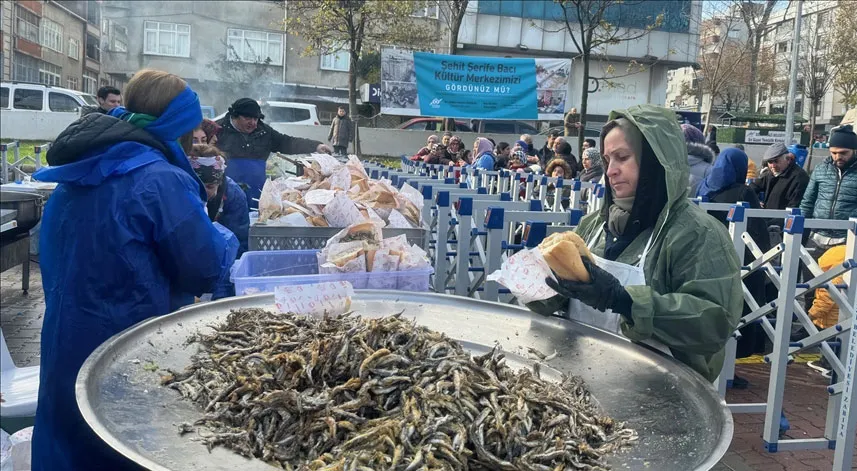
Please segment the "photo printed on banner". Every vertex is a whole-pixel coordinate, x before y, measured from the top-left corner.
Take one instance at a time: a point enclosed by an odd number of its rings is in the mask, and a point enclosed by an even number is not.
[[[404,49],[382,48],[381,83],[381,112],[385,114],[409,116],[420,116],[420,107],[417,89],[417,85],[413,51]]]

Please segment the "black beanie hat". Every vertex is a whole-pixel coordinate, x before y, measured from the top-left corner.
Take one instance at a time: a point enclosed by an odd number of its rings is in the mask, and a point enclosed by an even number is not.
[[[229,109],[229,113],[233,116],[243,116],[261,119],[265,118],[258,103],[254,100],[250,98],[242,98],[235,101]]]
[[[852,125],[845,125],[837,129],[834,129],[829,140],[829,147],[836,147],[850,149],[857,149],[857,134],[854,133]]]

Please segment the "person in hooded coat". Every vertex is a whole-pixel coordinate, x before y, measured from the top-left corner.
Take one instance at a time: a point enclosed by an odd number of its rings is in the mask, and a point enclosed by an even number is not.
[[[338,155],[346,155],[349,144],[353,141],[354,135],[354,124],[347,113],[348,111],[346,106],[343,105],[338,108],[337,114],[332,120],[328,136],[328,140],[334,148],[334,153]]]
[[[696,195],[714,203],[733,204],[739,202],[747,203],[749,209],[761,209],[761,204],[755,192],[745,183],[749,159],[745,152],[736,148],[727,148],[720,153],[705,179],[701,184]],[[759,324],[753,323],[741,329],[742,337],[738,341],[736,357],[741,358],[764,352],[767,337]],[[772,247],[766,221],[761,218],[748,218],[747,232],[764,253]],[[765,283],[766,277],[763,272],[757,271],[745,278],[744,283],[759,305],[765,303]],[[728,230],[729,224],[727,211],[712,211],[708,213],[719,220]],[[748,248],[745,252],[744,262],[749,263],[755,259]],[[745,384],[745,380],[736,377],[732,385]],[[743,315],[749,313],[749,307],[745,304]]]
[[[584,259],[591,278],[590,284],[549,278],[545,281],[559,294],[547,300],[529,303],[530,310],[547,315],[562,310],[571,318],[578,319],[581,311],[570,308],[570,299],[593,312],[593,319],[607,324],[618,315],[617,328],[628,339],[656,346],[690,367],[711,382],[721,372],[726,342],[734,331],[742,311],[742,293],[739,261],[730,238],[720,223],[688,200],[687,185],[688,178],[687,151],[674,111],[651,105],[640,105],[610,113],[608,123],[602,132],[602,151],[605,159],[608,190],[603,210],[585,217],[575,230],[590,246],[591,252],[603,260],[593,264]],[[608,270],[639,279],[642,283],[622,283]]]
[[[700,130],[690,124],[682,124],[681,126],[687,147],[687,162],[689,166],[689,176],[688,183],[690,196],[696,195],[700,184],[705,177],[713,162],[716,155],[712,149],[705,144],[705,137]]]
[[[41,335],[40,383],[32,446],[32,470],[37,471],[59,471],[136,469],[104,443],[85,422],[75,400],[75,384],[79,369],[92,351],[112,336],[148,318],[169,313],[174,292],[203,294],[227,276],[239,245],[234,235],[218,224],[212,224],[204,209],[205,189],[189,165],[184,151],[190,148],[193,130],[203,120],[198,97],[180,77],[160,71],[144,70],[136,73],[125,88],[127,111],[121,107],[111,111],[110,115],[90,114],[73,123],[59,135],[46,156],[50,166],[34,174],[38,180],[59,183],[44,209],[41,232],[40,258],[46,308]]]

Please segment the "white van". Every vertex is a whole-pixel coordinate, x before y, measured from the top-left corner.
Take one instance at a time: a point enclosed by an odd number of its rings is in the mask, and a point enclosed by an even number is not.
[[[0,139],[52,141],[70,124],[79,118],[83,107],[88,106],[98,106],[95,96],[73,90],[39,84],[19,82],[2,82],[0,86]]]
[[[262,112],[265,117],[264,122],[279,132],[284,132],[277,126],[282,124],[295,125],[303,125],[316,126],[320,125],[317,113],[317,105],[300,103],[294,102],[268,101],[259,101]],[[218,120],[224,117],[227,113],[223,113],[214,119]]]

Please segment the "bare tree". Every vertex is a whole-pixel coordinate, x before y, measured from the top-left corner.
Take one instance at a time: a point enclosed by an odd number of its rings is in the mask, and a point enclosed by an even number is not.
[[[590,81],[593,78],[590,73],[591,60],[601,55],[598,51],[623,42],[639,40],[662,25],[664,16],[662,12],[648,18],[649,24],[642,29],[621,28],[610,21],[613,11],[631,3],[624,0],[554,0],[562,8],[563,16],[559,21],[564,24],[564,29],[570,36],[578,54],[575,58],[582,63],[582,78],[579,107],[580,121],[579,125],[581,134],[585,131]],[[578,154],[582,152],[583,139],[578,139]],[[635,69],[639,64],[633,63],[628,67]]]
[[[749,80],[748,91],[750,99],[750,111],[754,113],[758,111],[758,100],[759,90],[758,85],[760,56],[762,52],[762,45],[770,15],[778,0],[765,0],[761,2],[750,0],[733,0],[741,12],[748,35],[748,44],[750,53],[749,68]]]
[[[740,80],[740,74],[749,70],[750,50],[747,41],[739,37],[732,38],[731,34],[739,23],[743,21],[734,11],[728,11],[721,15],[716,15],[701,22],[700,29],[700,50],[698,60],[699,68],[695,70],[697,81],[704,94],[709,95],[708,106],[703,111],[706,115],[705,130],[709,128],[711,121],[712,110],[715,99],[723,99],[729,94],[735,95],[735,89],[746,85],[746,81]]]
[[[419,0],[400,0],[391,2],[380,0],[303,0],[288,2],[289,14],[286,23],[289,33],[303,38],[309,44],[302,54],[309,55],[323,55],[344,51],[348,53],[350,59],[349,72],[349,103],[351,115],[357,117],[357,83],[359,62],[364,51],[378,51],[383,44],[394,44],[406,47],[423,48],[433,43],[438,34],[438,25],[430,25],[419,17],[419,10],[426,8],[427,2]]]
[[[810,124],[810,148],[805,167],[809,170],[813,156],[813,141],[817,116],[820,104],[838,77],[840,64],[836,61],[831,60],[831,38],[830,29],[825,29],[823,24],[819,24],[818,15],[814,15],[805,19],[806,27],[801,31],[800,48],[798,55],[798,71],[799,81],[803,82],[803,92],[805,99],[809,102]]]
[[[450,56],[457,54],[459,32],[464,18],[467,12],[467,8],[470,0],[440,0],[439,6],[440,8],[440,16],[448,28],[448,48]]]
[[[857,106],[857,15],[850,14],[846,8],[852,5],[850,1],[839,0],[836,17],[833,23],[833,29],[830,42],[830,50],[829,59],[838,69],[839,74],[835,82],[836,89],[843,95],[842,103],[850,109]]]

